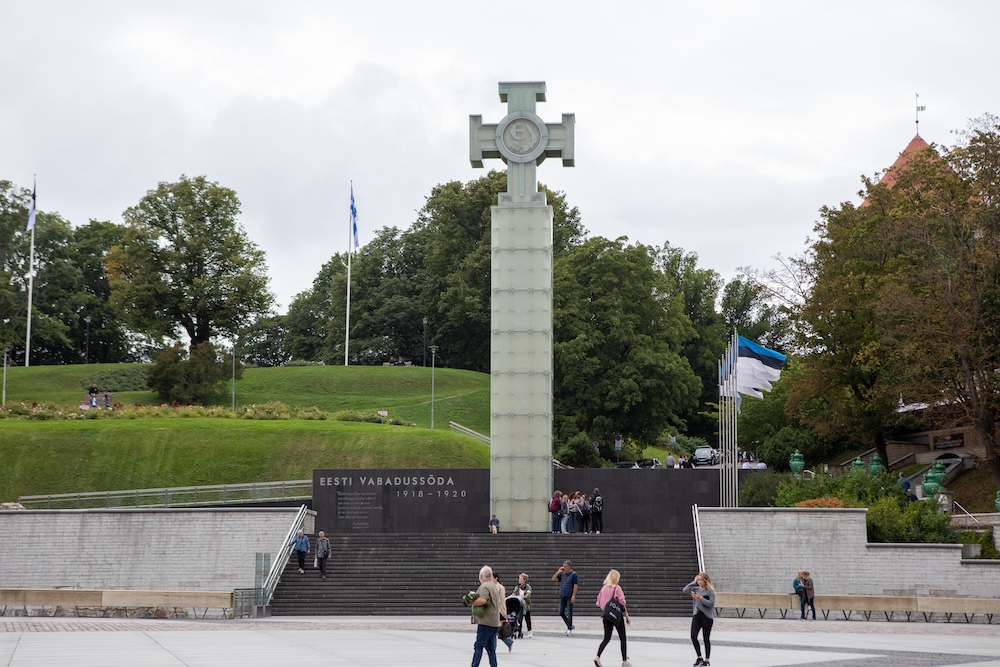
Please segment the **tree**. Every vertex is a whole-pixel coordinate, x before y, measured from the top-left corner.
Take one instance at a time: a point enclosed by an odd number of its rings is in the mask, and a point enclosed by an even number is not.
[[[485,176],[467,183],[451,182],[435,187],[409,234],[420,235],[426,271],[421,302],[430,320],[430,341],[440,346],[450,366],[485,372],[489,372],[490,344],[491,207],[496,205],[498,194],[507,190],[507,172],[491,171]],[[551,191],[540,185],[553,209],[553,256],[556,260],[580,242],[583,232],[578,209],[569,207],[563,194]]]
[[[240,203],[235,192],[201,176],[193,178],[182,176],[177,183],[161,183],[123,214],[126,228],[123,240],[108,253],[107,265],[112,302],[127,323],[138,331],[175,338],[182,331],[186,333],[192,349],[218,335],[234,337],[257,317],[267,314],[275,299],[269,291],[264,255],[247,237],[237,219]]]
[[[718,362],[729,338],[724,321],[715,308],[722,282],[715,270],[697,268],[697,255],[665,243],[663,247],[655,249],[655,267],[670,279],[670,284],[675,286],[673,293],[681,299],[684,312],[694,328],[696,335],[688,339],[682,346],[681,354],[689,363],[701,381],[701,395],[697,406],[683,413],[682,418],[687,424],[687,434],[714,439],[718,422],[704,411],[704,406],[718,401]]]
[[[1000,454],[997,432],[1000,409],[1000,196],[1000,118],[988,115],[973,121],[968,130],[960,134],[961,144],[944,152],[943,159],[928,149],[902,170],[892,188],[877,187],[871,195],[881,223],[876,241],[890,255],[876,309],[879,326],[877,343],[893,350],[899,392],[907,403],[924,403],[931,407],[926,411],[932,422],[942,426],[974,426],[997,485],[1000,486]]]
[[[112,247],[121,242],[124,232],[124,226],[105,221],[90,220],[88,224],[73,230],[73,257],[82,279],[79,289],[84,293],[80,311],[75,319],[71,334],[76,350],[87,354],[87,341],[89,329],[89,363],[112,363],[136,361],[139,357],[128,330],[110,303],[111,291],[105,267],[106,256]],[[91,317],[88,328],[84,317]]]
[[[683,311],[683,303],[669,277],[656,270],[651,250],[643,245],[628,246],[624,238],[612,241],[598,237],[570,250],[554,264],[554,406],[557,442],[568,442],[582,432],[604,443],[616,434],[651,443],[668,427],[682,424],[681,414],[696,404],[702,386],[681,352],[683,345],[696,333]]]
[[[768,348],[780,351],[788,350],[792,344],[787,316],[780,307],[770,302],[768,291],[760,284],[751,280],[737,278],[726,284],[723,290],[721,300],[721,316],[728,332],[736,330],[739,334]]]
[[[882,207],[877,204],[858,208],[846,202],[839,209],[823,208],[816,230],[820,236],[812,245],[807,263],[813,282],[798,317],[799,346],[802,353],[803,375],[789,383],[789,411],[799,415],[824,440],[844,439],[875,447],[884,461],[888,461],[886,445],[888,435],[901,418],[896,411],[898,396],[891,359],[894,351],[879,339],[876,303],[891,251],[876,240],[884,216]]]
[[[242,334],[238,342],[239,349],[237,351],[240,361],[249,363],[261,367],[275,367],[285,365],[290,359],[290,355],[286,352],[284,343],[287,335],[287,328],[284,323],[284,318],[280,316],[260,318],[246,330]]]
[[[346,256],[337,254],[322,266],[311,287],[293,298],[284,321],[287,331],[282,350],[294,360],[315,361],[324,360],[329,349],[334,356],[339,350],[339,358],[343,359],[343,349],[335,349],[336,341],[344,340],[343,319],[346,296]],[[333,304],[341,304],[338,310]]]
[[[147,384],[162,400],[182,404],[206,404],[217,398],[224,388],[225,381],[235,372],[236,379],[242,378],[243,366],[238,362],[234,368],[218,353],[211,341],[197,344],[189,353],[178,342],[166,350],[156,359],[147,372]]]

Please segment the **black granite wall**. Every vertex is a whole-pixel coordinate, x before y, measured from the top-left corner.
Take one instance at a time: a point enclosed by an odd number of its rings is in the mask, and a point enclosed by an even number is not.
[[[485,532],[489,514],[489,469],[440,469],[434,470],[314,470],[312,507],[317,513],[316,529],[333,533],[468,533]],[[691,505],[719,506],[719,471],[715,469],[639,469],[561,469],[554,471],[555,488],[567,493],[578,490],[589,495],[598,487],[605,501],[604,523],[606,533],[664,533],[687,532],[692,529]]]

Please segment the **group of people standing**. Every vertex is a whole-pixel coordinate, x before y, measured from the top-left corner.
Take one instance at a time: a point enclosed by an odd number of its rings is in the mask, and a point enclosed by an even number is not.
[[[588,496],[578,491],[567,495],[556,489],[549,503],[549,511],[552,516],[551,533],[569,533],[600,534],[603,529],[603,518],[604,500],[600,493],[598,488],[594,488],[592,495]]]

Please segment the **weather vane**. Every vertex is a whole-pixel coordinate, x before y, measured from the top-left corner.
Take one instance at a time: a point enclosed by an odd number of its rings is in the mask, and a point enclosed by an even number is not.
[[[915,113],[916,133],[919,137],[919,112],[926,110],[926,105],[919,105],[919,95],[917,92],[915,95]]]

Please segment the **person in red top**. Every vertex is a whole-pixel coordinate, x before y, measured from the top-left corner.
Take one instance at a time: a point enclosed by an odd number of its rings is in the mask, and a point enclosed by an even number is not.
[[[595,667],[602,667],[601,654],[611,639],[612,629],[616,629],[620,640],[622,659],[622,667],[632,667],[627,655],[627,647],[625,625],[631,623],[624,594],[622,589],[618,584],[621,575],[616,569],[610,570],[598,595],[596,603],[599,608],[604,609],[613,598],[621,605],[622,616],[616,619],[611,617],[605,612],[602,617],[604,626],[604,637],[598,649],[594,662]]]

